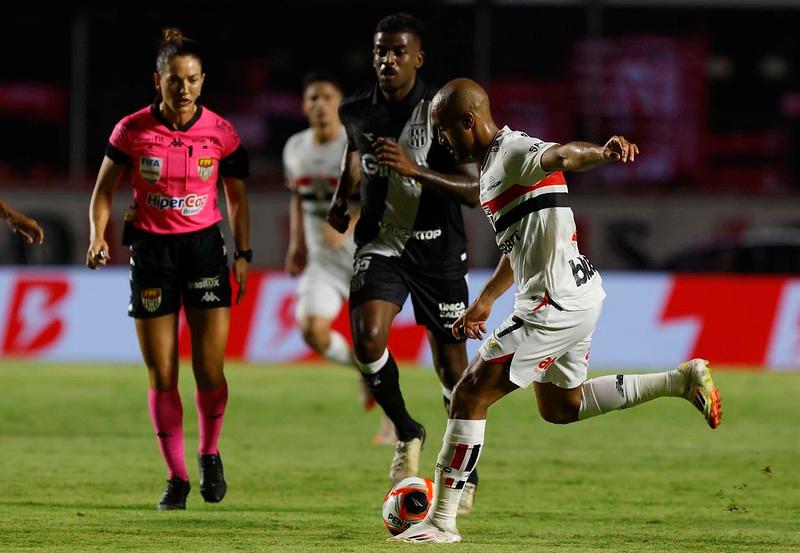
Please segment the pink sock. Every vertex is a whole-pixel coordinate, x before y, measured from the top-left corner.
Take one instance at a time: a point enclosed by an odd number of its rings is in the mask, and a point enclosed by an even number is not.
[[[185,463],[183,427],[183,409],[179,393],[177,389],[170,391],[160,391],[149,389],[148,398],[149,409],[158,440],[160,450],[168,469],[169,478],[180,478],[188,482],[189,478]]]
[[[215,390],[209,391],[197,390],[196,397],[196,404],[198,416],[199,432],[199,455],[218,454],[218,442],[221,431],[228,394],[227,382],[225,380],[222,385]]]

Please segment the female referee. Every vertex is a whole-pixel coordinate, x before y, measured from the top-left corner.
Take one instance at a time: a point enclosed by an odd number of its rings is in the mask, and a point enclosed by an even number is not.
[[[131,248],[131,295],[128,313],[134,318],[139,344],[149,375],[149,409],[161,452],[168,469],[168,484],[158,505],[159,510],[184,509],[190,486],[184,456],[183,409],[178,390],[178,313],[183,304],[191,336],[193,370],[197,387],[196,401],[199,423],[200,491],[206,502],[220,502],[227,488],[217,445],[228,395],[223,369],[232,294],[224,241],[218,225],[222,218],[217,205],[217,182],[222,178],[235,245],[233,273],[238,286],[237,304],[245,292],[247,269],[253,255],[249,245],[249,214],[244,182],[249,170],[248,157],[232,124],[197,103],[205,77],[197,44],[175,28],[165,30],[156,61],[154,85],[158,95],[155,103],[123,118],[113,129],[97,178],[90,205],[90,242],[85,265],[96,270],[110,261],[109,246],[104,237],[110,215],[113,194],[126,169],[132,174],[134,203],[132,222],[127,223],[123,243]]]

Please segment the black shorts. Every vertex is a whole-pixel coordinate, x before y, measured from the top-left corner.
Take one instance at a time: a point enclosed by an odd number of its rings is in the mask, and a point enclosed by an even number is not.
[[[401,307],[410,293],[417,323],[428,328],[440,339],[454,343],[464,342],[452,336],[452,325],[464,311],[468,302],[468,288],[466,276],[454,278],[433,278],[428,275],[421,275],[401,259],[373,254],[364,254],[355,256],[349,299],[349,306],[351,310],[364,302],[377,299],[391,302]]]
[[[130,276],[131,296],[128,310],[129,316],[136,318],[150,318],[178,312],[182,304],[194,308],[230,307],[232,294],[224,240],[218,227],[214,225],[203,230],[189,233],[161,235],[135,230],[130,234],[131,268]]]

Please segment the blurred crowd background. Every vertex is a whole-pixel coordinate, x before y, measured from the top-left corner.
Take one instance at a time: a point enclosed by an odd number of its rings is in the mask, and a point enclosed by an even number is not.
[[[612,269],[793,273],[800,267],[800,212],[795,208],[800,189],[800,1],[760,0],[549,0],[461,1],[443,2],[361,2],[177,3],[160,6],[61,6],[44,10],[31,6],[5,15],[0,43],[6,55],[0,81],[0,196],[42,221],[49,239],[43,248],[26,248],[0,230],[0,264],[74,265],[82,262],[88,237],[88,202],[110,130],[121,117],[153,101],[154,56],[161,27],[177,26],[204,46],[207,78],[202,102],[233,121],[252,157],[251,200],[256,265],[281,268],[288,235],[288,195],[283,186],[281,150],[288,137],[306,126],[300,107],[301,79],[311,69],[335,74],[347,93],[373,84],[371,42],[376,21],[397,10],[411,12],[426,23],[424,81],[441,84],[457,76],[469,76],[488,86],[497,122],[550,141],[604,140],[611,134],[622,134],[639,144],[642,153],[633,166],[617,166],[569,177],[581,247],[598,267]],[[499,255],[480,210],[465,211],[470,235],[470,263],[476,267],[492,266]],[[130,188],[123,183],[115,196],[118,214],[130,200]]]

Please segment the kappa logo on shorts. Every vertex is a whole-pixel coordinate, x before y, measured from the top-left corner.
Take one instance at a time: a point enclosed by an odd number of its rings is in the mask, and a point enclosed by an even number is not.
[[[204,157],[206,158],[199,158],[197,163],[198,177],[203,181],[207,181],[211,176],[213,172],[214,164],[213,158]]]
[[[143,306],[148,312],[153,313],[160,307],[162,300],[162,290],[159,288],[150,288],[148,289],[143,289],[140,294],[141,301]]]
[[[221,300],[217,295],[210,291],[206,291],[203,295],[201,299],[202,302],[220,302]]]
[[[151,184],[156,184],[160,178],[163,165],[163,159],[154,157],[141,157],[140,159],[139,170],[140,174],[145,181]]]
[[[212,277],[205,277],[195,281],[191,282],[187,284],[188,289],[192,289],[205,290],[220,287],[220,282],[221,276],[217,275]]]

